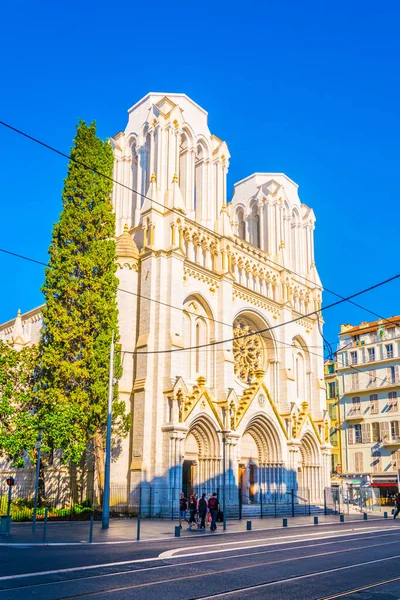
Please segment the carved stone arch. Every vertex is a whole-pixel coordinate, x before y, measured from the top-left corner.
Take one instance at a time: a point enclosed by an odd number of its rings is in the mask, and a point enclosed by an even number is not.
[[[243,435],[249,433],[254,439],[259,450],[259,464],[274,463],[278,463],[282,461],[282,445],[280,436],[277,427],[269,417],[263,413],[258,413],[252,416],[248,422],[243,428]]]
[[[306,458],[305,466],[321,466],[321,454],[318,442],[315,436],[311,431],[307,431],[301,438],[301,446],[300,448],[303,454]]]
[[[219,458],[221,453],[220,450],[221,446],[219,437],[214,423],[208,415],[203,413],[194,417],[189,426],[188,436],[191,433],[195,438],[198,444],[199,452],[199,458]]]

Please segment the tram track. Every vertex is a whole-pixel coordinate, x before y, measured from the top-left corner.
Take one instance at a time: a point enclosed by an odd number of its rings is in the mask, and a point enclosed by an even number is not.
[[[319,553],[309,554],[270,561],[265,561],[218,570],[208,570],[202,573],[188,574],[151,581],[119,586],[110,588],[104,587],[100,589],[85,592],[81,588],[79,593],[57,596],[58,600],[72,600],[76,598],[88,598],[103,595],[142,589],[181,582],[183,576],[185,581],[209,577],[216,577],[230,573],[245,571],[275,565],[313,559],[373,548],[381,547],[394,544],[390,541],[388,542],[365,545]],[[239,593],[296,581],[333,572],[355,568],[360,566],[398,559],[400,554],[330,569],[325,569],[295,576],[288,578],[283,578],[230,590],[207,596],[193,596],[191,600],[203,600],[233,596]],[[30,589],[70,583],[74,581],[82,582],[86,580],[112,576],[134,575],[139,572],[153,571],[155,567],[118,572],[87,577],[54,581],[10,588],[0,591],[9,593],[20,591],[25,593]],[[174,565],[159,565],[155,568],[183,567],[195,563],[190,561],[186,563],[181,562]],[[250,558],[256,554],[276,552],[275,550],[246,554],[244,558]],[[231,557],[222,557],[225,561],[230,559],[239,558],[239,554]],[[199,562],[210,562],[216,558],[204,560]]]

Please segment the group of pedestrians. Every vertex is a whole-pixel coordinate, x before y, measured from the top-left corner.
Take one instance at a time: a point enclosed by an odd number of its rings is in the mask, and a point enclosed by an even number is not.
[[[216,524],[218,513],[220,509],[217,493],[210,494],[207,496],[204,492],[199,499],[196,493],[191,494],[187,500],[183,492],[180,493],[179,512],[179,524],[182,529],[182,522],[188,522],[188,530],[191,530],[194,525],[199,529],[206,529],[206,525],[210,524],[210,530],[214,532],[217,528]],[[189,511],[189,519],[187,514]]]

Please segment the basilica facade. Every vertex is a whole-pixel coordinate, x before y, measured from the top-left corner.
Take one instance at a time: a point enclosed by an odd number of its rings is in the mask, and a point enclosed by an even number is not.
[[[160,489],[211,491],[221,488],[224,456],[228,489],[241,489],[246,502],[258,501],[260,491],[306,490],[312,502],[320,502],[329,483],[330,462],[329,423],[326,413],[322,339],[316,310],[321,306],[321,285],[314,260],[313,237],[315,219],[313,211],[299,200],[297,185],[283,173],[256,173],[235,184],[232,199],[227,198],[227,178],[230,156],[227,144],[209,131],[207,112],[184,94],[150,93],[129,110],[126,129],[110,139],[115,154],[114,179],[113,201],[117,230],[119,327],[123,368],[118,390],[132,416],[132,428],[112,466],[112,482],[127,484],[132,491],[139,486]],[[33,342],[32,332],[37,336],[40,310],[23,315],[0,327],[0,336],[16,346]]]

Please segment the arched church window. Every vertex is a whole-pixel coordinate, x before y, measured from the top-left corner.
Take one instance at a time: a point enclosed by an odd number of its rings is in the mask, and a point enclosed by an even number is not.
[[[199,375],[207,378],[207,352],[210,350],[207,348],[198,347],[207,343],[207,326],[204,320],[200,318],[197,318],[195,326],[195,333],[196,345],[197,347],[195,351],[195,363],[196,379]]]
[[[185,347],[192,347],[191,334],[191,316],[185,312],[183,314],[184,323],[183,321],[183,329],[184,343]],[[191,360],[192,350],[185,350],[183,353],[183,365],[184,367],[183,372],[185,378],[190,379],[191,375]]]
[[[258,207],[255,202],[252,204],[251,215],[250,232],[251,240],[250,240],[253,246],[259,247],[260,243],[260,229],[259,222]]]
[[[205,149],[203,145],[199,143],[197,147],[196,153],[195,164],[195,174],[194,197],[195,215],[197,220],[201,220],[203,218],[205,191],[206,184],[205,177],[206,179],[205,166]]]
[[[239,208],[237,211],[238,232],[238,236],[242,239],[245,240],[245,230],[244,213],[242,208]]]
[[[184,301],[183,324],[183,341],[185,350],[183,352],[183,375],[188,382],[194,383],[199,376],[205,377],[210,388],[214,385],[215,361],[215,355],[209,347],[205,346],[213,337],[214,333],[212,317],[211,313],[206,303],[194,296],[190,296]]]
[[[253,381],[256,370],[265,370],[265,358],[266,350],[262,341],[261,335],[257,333],[256,327],[247,318],[239,317],[234,321],[233,328],[234,339],[233,344],[234,366],[234,373],[242,382],[248,385]]]

